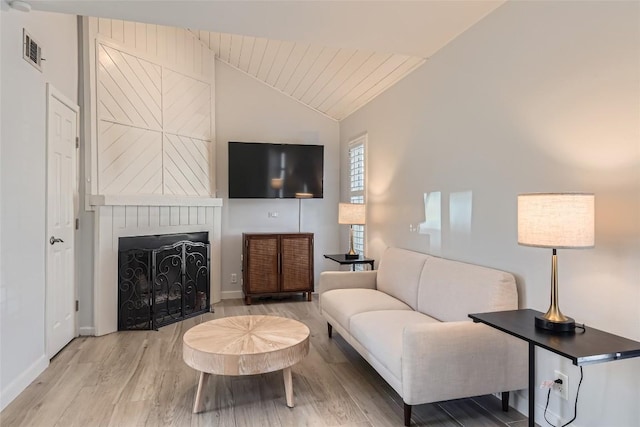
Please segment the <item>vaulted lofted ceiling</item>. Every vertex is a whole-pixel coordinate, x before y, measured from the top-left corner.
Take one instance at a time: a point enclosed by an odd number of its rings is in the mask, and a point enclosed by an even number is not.
[[[293,42],[223,33],[200,31],[196,34],[215,54],[218,59],[244,72],[313,109],[337,120],[341,120],[364,105],[412,71],[424,62],[423,58],[398,54],[391,54],[347,48],[335,48],[302,42]]]
[[[413,71],[430,56],[502,4],[506,0],[357,1],[224,1],[208,0],[190,1],[144,0],[132,1],[110,0],[29,0],[35,9],[189,28],[214,51],[219,60],[246,73],[315,110],[337,120],[345,118]]]

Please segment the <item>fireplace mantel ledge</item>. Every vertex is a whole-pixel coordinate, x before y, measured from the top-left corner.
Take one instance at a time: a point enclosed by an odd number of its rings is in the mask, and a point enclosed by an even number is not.
[[[175,206],[208,207],[219,207],[223,205],[222,198],[188,196],[152,195],[89,195],[90,205],[95,206]]]

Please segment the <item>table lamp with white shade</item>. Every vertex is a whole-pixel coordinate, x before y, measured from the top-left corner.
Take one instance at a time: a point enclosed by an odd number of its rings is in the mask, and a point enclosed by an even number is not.
[[[346,259],[355,259],[360,256],[354,251],[354,236],[353,225],[364,225],[366,220],[366,209],[364,204],[344,203],[339,203],[339,212],[338,214],[339,224],[344,225],[342,224],[350,225],[350,250],[345,256]]]
[[[518,195],[518,205],[517,209],[518,221],[518,241],[520,245],[548,248],[552,248],[551,291],[551,301],[549,309],[544,315],[536,317],[535,324],[536,328],[554,332],[573,332],[575,328],[575,321],[571,318],[564,315],[560,310],[558,300],[557,260],[556,249],[590,248],[594,247],[594,195],[581,193],[532,193]]]

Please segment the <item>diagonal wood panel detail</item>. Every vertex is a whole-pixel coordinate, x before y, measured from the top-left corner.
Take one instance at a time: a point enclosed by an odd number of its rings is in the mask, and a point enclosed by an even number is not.
[[[162,125],[161,104],[161,67],[157,65],[105,45],[99,43],[98,48],[98,118],[150,129],[160,130]]]
[[[209,84],[165,68],[163,78],[163,105],[164,131],[205,140],[211,140],[211,88]]]
[[[155,25],[102,19],[97,21],[96,30],[105,38],[96,42],[96,93],[98,129],[96,143],[96,191],[100,194],[162,194],[210,196],[214,178],[210,172],[211,150],[213,135],[212,107],[213,52],[190,30]],[[244,46],[236,41],[232,50],[230,38],[226,50],[238,62]]]
[[[143,129],[101,120],[98,129],[99,133],[98,146],[99,190],[100,194],[161,194],[162,188],[162,137],[160,132]]]
[[[164,140],[164,193],[175,195],[209,196],[211,192],[209,165],[211,142],[174,134],[165,133]]]

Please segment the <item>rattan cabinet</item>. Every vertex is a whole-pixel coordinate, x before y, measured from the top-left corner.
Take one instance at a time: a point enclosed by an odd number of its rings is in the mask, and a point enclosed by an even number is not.
[[[307,300],[311,301],[312,293],[314,289],[313,238],[313,233],[243,233],[243,288],[246,304],[250,305],[253,296],[299,293],[306,294]]]

